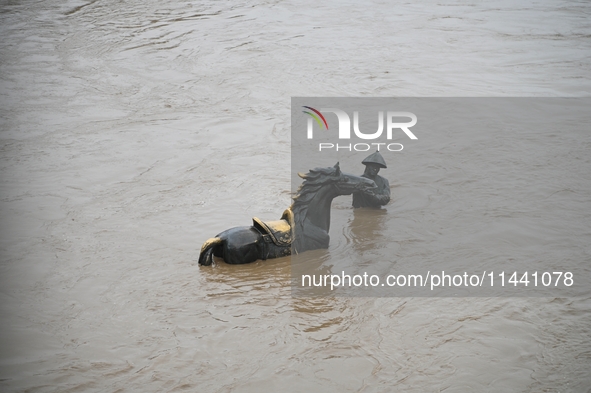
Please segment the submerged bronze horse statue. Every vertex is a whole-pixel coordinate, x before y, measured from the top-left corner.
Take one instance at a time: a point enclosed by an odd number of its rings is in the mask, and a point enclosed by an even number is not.
[[[214,261],[214,256],[224,259],[227,264],[242,264],[254,262],[259,259],[263,260],[291,255],[292,251],[298,253],[315,249],[328,248],[329,242],[330,213],[332,200],[336,197],[342,195],[349,195],[356,191],[369,192],[377,187],[374,181],[366,178],[342,173],[338,162],[334,167],[324,168],[316,168],[305,174],[297,174],[304,180],[297,193],[291,206],[286,210],[279,221],[264,222],[257,218],[253,218],[253,226],[235,227],[222,232],[215,237],[207,240],[202,246],[199,261],[199,265],[211,265]]]

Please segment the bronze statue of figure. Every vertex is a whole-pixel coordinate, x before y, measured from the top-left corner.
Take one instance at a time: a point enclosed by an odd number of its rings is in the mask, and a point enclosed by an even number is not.
[[[214,256],[221,258],[228,264],[242,264],[254,262],[259,259],[263,260],[291,255],[292,251],[298,253],[315,249],[328,248],[329,242],[330,213],[332,200],[339,195],[349,195],[355,192],[367,192],[377,187],[371,179],[342,173],[338,163],[333,167],[312,169],[308,174],[297,174],[305,180],[300,187],[292,205],[286,210],[279,221],[264,222],[255,217],[252,226],[235,227],[222,232],[215,237],[207,240],[202,246],[198,263],[202,265],[211,265],[214,261]]]
[[[387,168],[385,161],[379,151],[376,152],[365,158],[362,162],[366,167],[364,173],[360,176],[374,181],[377,185],[377,189],[366,192],[353,192],[353,201],[352,203],[354,208],[367,207],[379,208],[390,201],[390,186],[387,179],[378,175],[381,168]]]

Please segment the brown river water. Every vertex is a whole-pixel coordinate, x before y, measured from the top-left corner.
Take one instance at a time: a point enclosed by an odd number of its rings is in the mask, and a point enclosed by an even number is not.
[[[202,241],[229,227],[249,224],[253,216],[276,220],[291,202],[290,97],[299,96],[589,97],[591,93],[591,4],[583,1],[462,1],[386,2],[230,1],[206,2],[136,0],[48,1],[0,1],[0,300],[0,390],[8,392],[303,392],[591,392],[591,297],[292,297],[290,257],[237,266],[198,267],[197,258]],[[437,152],[424,149],[414,162],[402,162],[381,173],[391,180],[393,200],[384,212],[361,215],[349,207],[349,198],[334,200],[331,249],[311,252],[313,258],[347,254],[348,245],[362,246],[367,222],[381,221],[384,214],[397,216],[401,232],[387,233],[421,258],[420,244],[408,240],[418,233],[437,239],[434,221],[462,229],[464,216],[432,208],[433,182],[452,187],[470,180],[468,168],[433,167],[421,177],[420,167]],[[575,246],[583,274],[590,274],[591,215],[590,136],[584,132],[560,139],[530,135],[538,152],[522,152],[536,180],[550,174],[548,207],[556,235]],[[518,245],[521,257],[536,254],[535,228],[510,228],[494,228],[500,253]],[[474,237],[473,247],[450,254],[478,260],[480,244],[490,248],[496,242]],[[483,140],[465,140],[458,151],[469,152]],[[520,193],[519,175],[502,191]],[[460,191],[452,198],[459,211],[466,204]],[[411,177],[409,166],[420,168]]]

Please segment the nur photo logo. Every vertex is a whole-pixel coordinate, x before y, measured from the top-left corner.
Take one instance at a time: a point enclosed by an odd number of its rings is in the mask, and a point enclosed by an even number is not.
[[[360,118],[359,111],[353,111],[353,133],[354,137],[364,140],[374,140],[383,139],[384,127],[386,131],[385,136],[386,141],[391,141],[398,130],[402,131],[406,136],[412,140],[418,139],[414,133],[410,130],[418,121],[417,117],[413,112],[381,111],[377,111],[378,124],[376,132],[363,132],[360,127]],[[302,106],[302,112],[308,116],[306,134],[308,139],[314,139],[314,124],[316,123],[319,130],[329,131],[329,124],[324,113],[330,113],[336,115],[338,127],[338,140],[351,140],[352,136],[351,127],[351,118],[347,112],[338,108],[322,108],[319,110],[309,106]],[[319,151],[335,149],[337,151],[341,150],[358,151],[367,151],[373,148],[380,150],[380,148],[385,146],[388,151],[401,151],[404,146],[400,143],[374,142],[370,143],[343,144],[327,142],[320,142],[318,146]]]

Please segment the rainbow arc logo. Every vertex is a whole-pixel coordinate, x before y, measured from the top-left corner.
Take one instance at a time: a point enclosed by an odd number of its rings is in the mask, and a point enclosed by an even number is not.
[[[303,113],[307,114],[313,118],[318,124],[321,128],[326,128],[328,131],[328,126],[327,122],[325,118],[320,111],[308,106],[303,106],[303,108],[305,108],[309,110],[309,111],[304,110]],[[322,119],[322,123],[321,121],[320,119]]]

